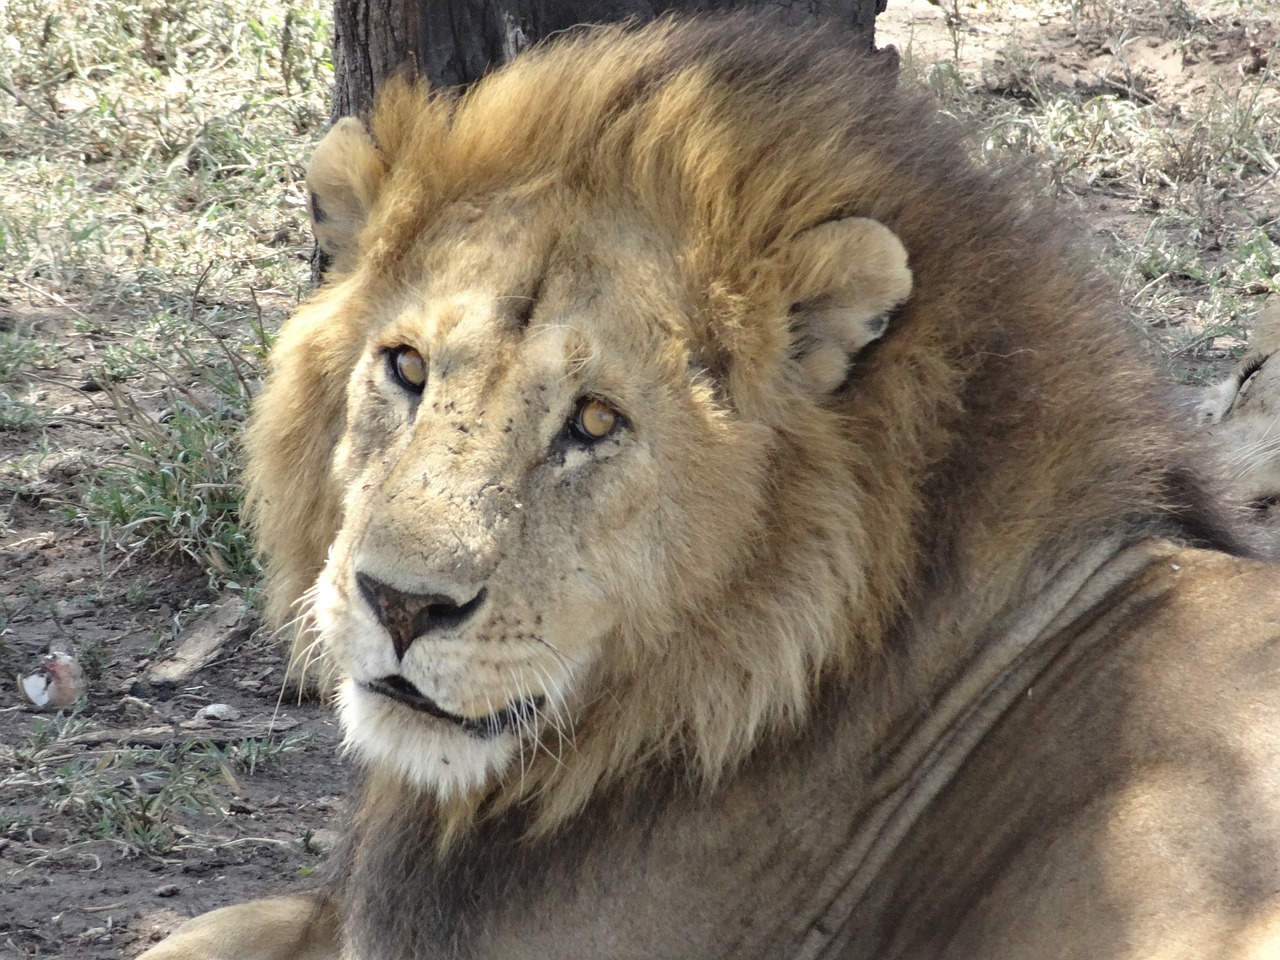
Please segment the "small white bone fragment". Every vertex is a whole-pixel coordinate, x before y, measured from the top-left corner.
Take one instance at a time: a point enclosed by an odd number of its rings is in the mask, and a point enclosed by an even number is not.
[[[71,655],[66,653],[50,653],[42,659],[40,672],[19,679],[20,688],[25,696],[36,706],[43,709],[59,709],[73,704],[84,695],[86,686],[83,669]]]

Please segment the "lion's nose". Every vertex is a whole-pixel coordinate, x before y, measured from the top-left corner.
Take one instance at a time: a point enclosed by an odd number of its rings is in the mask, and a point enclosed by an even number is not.
[[[469,600],[461,602],[442,594],[416,594],[402,591],[361,572],[356,572],[355,578],[360,593],[389,632],[398,659],[402,659],[411,644],[417,639],[431,633],[457,627],[471,617],[484,601],[487,592],[483,587]]]

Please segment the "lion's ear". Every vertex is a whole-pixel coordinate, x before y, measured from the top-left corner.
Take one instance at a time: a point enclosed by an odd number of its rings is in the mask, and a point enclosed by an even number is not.
[[[347,272],[355,263],[356,238],[368,218],[388,169],[385,159],[362,124],[354,118],[346,117],[339,120],[319,143],[306,171],[313,231],[320,249],[336,272]]]
[[[913,285],[906,252],[899,238],[880,222],[864,218],[851,217],[820,224],[796,236],[780,258],[781,277],[790,302],[791,354],[819,391],[830,392],[844,382],[851,360],[868,344],[883,335],[888,325],[888,312],[907,298]]]

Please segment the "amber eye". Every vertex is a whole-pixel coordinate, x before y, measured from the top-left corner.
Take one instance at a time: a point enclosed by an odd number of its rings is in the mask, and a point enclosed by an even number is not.
[[[589,397],[580,399],[570,421],[570,430],[580,442],[591,443],[604,439],[614,432],[622,422],[623,418],[618,412],[599,399]]]
[[[427,367],[425,359],[417,350],[404,344],[389,351],[388,356],[389,369],[395,380],[405,389],[414,393],[421,393],[427,379]]]

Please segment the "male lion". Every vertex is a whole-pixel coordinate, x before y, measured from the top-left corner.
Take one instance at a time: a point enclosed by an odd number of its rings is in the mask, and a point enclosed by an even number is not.
[[[364,779],[330,880],[316,891],[220,910],[188,924],[147,958],[387,958],[876,958],[1263,958],[1280,952],[1280,616],[1276,568],[1249,558],[1197,475],[1200,452],[1111,308],[1102,283],[1015,176],[975,168],[961,138],[928,103],[826,34],[780,34],[759,20],[712,19],[582,32],[526,55],[458,98],[391,85],[365,127],[346,119],[322,143],[309,170],[318,232],[335,274],[282,330],[249,436],[252,494],[278,620],[300,605],[340,683],[341,718]]]

